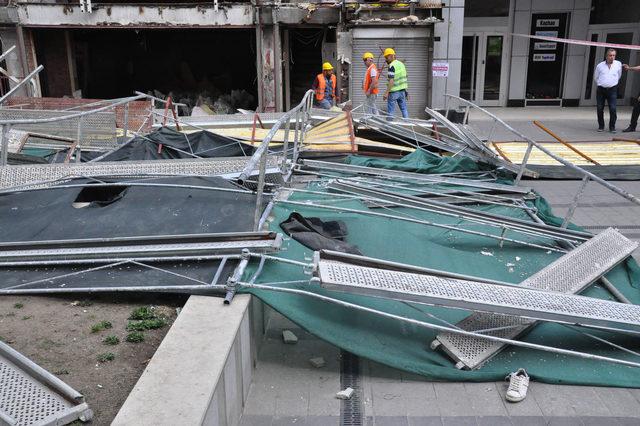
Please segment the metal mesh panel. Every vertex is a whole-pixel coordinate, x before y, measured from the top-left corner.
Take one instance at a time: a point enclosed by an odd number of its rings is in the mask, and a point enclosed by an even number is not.
[[[241,172],[247,163],[250,157],[226,157],[224,158],[140,161],[133,161],[59,164],[0,166],[0,189],[5,189],[17,187],[30,188],[46,187],[53,184],[79,177],[108,177],[125,176],[129,177],[144,176],[159,176],[218,175]],[[269,156],[267,160],[267,167],[272,168],[278,165],[279,157]]]
[[[29,425],[38,423],[49,417],[56,417],[63,414],[74,406],[73,405],[40,383],[1,355],[0,357],[0,410],[16,420],[18,425]]]
[[[547,266],[521,283],[521,287],[572,294],[578,293],[631,254],[638,245],[613,229],[609,228]],[[482,339],[449,333],[441,333],[435,338],[442,344],[442,348],[456,361],[471,369],[479,367],[504,348],[503,344]],[[515,317],[480,313],[474,313],[457,324],[459,328],[469,331],[513,326],[517,327],[486,333],[495,336],[514,339],[536,322]]]
[[[15,129],[67,137],[75,139],[78,137],[78,123],[81,122],[81,139],[80,148],[87,150],[108,150],[117,147],[116,120],[114,111],[107,111],[65,120],[41,123],[10,125]],[[76,111],[33,110],[5,109],[0,107],[0,120],[41,119],[45,119],[70,115]]]

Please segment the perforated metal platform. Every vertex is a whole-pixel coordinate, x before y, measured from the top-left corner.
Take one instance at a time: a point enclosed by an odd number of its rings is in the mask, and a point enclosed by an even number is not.
[[[176,176],[187,176],[192,175],[207,176],[237,173],[243,170],[249,160],[249,157],[225,157],[223,158],[138,161],[131,161],[109,162],[30,165],[21,165],[0,167],[0,190],[18,187],[25,189],[45,187],[78,177],[111,177]],[[270,156],[267,159],[267,167],[271,168],[279,166],[279,157]]]
[[[40,242],[36,243],[0,243],[0,266],[35,265],[66,263],[82,263],[97,259],[135,259],[139,258],[178,259],[194,258],[199,259],[215,255],[240,254],[244,248],[256,253],[274,252],[280,249],[282,242],[282,234],[264,233],[218,234],[196,234],[184,236],[169,236],[164,238],[150,237],[111,239],[100,239]]]
[[[580,292],[630,255],[637,248],[638,243],[631,241],[612,228],[608,228],[585,243],[556,260],[521,283],[521,287],[572,294]],[[437,336],[434,346],[440,344],[442,349],[456,361],[458,368],[477,369],[503,349],[506,345],[484,339],[450,333],[442,333]],[[481,313],[474,313],[455,325],[465,331],[474,331],[510,327],[505,329],[488,332],[486,334],[513,340],[535,324],[535,321],[516,317]]]
[[[82,395],[4,343],[0,342],[0,424],[19,425],[64,425],[77,419],[90,420],[92,414]]]
[[[76,139],[78,135],[78,124],[81,119],[81,137],[80,148],[91,150],[107,150],[117,147],[116,120],[114,111],[108,111],[87,115],[80,118],[75,118],[51,122],[12,125],[13,129],[36,132],[40,133],[67,137]],[[76,111],[33,110],[10,108],[0,108],[0,120],[39,119],[47,119],[70,115]]]
[[[315,272],[324,288],[333,290],[398,300],[484,312],[519,316],[527,318],[586,325],[598,327],[623,328],[640,332],[640,306],[625,304],[581,296],[550,292],[505,285],[499,285],[403,272],[357,266],[339,262],[323,260],[320,258],[316,264]]]

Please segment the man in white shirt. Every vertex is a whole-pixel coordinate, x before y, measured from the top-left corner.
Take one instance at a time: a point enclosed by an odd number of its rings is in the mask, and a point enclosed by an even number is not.
[[[609,48],[606,53],[606,60],[601,62],[596,66],[594,74],[594,80],[597,86],[596,96],[597,106],[598,132],[604,131],[604,107],[605,99],[608,105],[610,115],[609,124],[609,132],[616,133],[615,125],[617,117],[616,113],[617,95],[617,86],[622,74],[622,65],[620,61],[615,60],[617,50]]]

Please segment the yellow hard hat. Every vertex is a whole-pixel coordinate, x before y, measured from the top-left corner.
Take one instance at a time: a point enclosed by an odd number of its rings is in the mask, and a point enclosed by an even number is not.
[[[373,59],[374,59],[374,55],[372,53],[368,52],[367,52],[362,56],[363,60],[370,59],[368,58]]]
[[[389,55],[395,55],[395,53],[394,49],[390,48],[386,48],[384,51],[383,56],[385,56],[385,57]]]
[[[323,63],[322,68],[323,71],[329,70],[333,70],[333,66],[328,62],[324,62],[326,63]]]

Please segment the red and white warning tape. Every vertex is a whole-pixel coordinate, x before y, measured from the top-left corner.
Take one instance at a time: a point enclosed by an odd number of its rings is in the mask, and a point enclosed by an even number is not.
[[[552,42],[557,42],[569,44],[592,46],[619,49],[636,50],[640,50],[640,45],[630,45],[613,43],[599,42],[580,40],[560,38],[556,37],[542,36],[522,34],[512,33],[513,36],[523,37],[528,38],[547,41]]]

